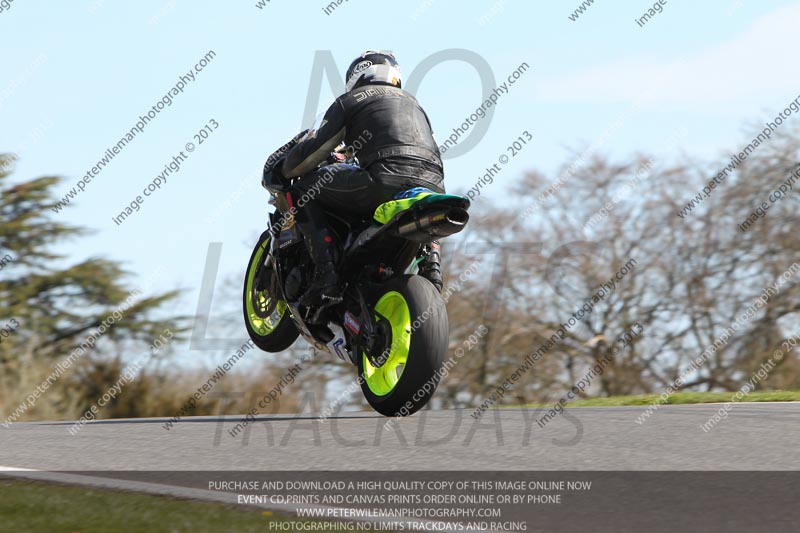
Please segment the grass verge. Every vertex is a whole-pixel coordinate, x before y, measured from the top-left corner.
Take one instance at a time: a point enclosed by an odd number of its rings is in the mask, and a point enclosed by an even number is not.
[[[284,516],[277,516],[268,511],[129,492],[109,491],[39,482],[22,481],[0,478],[0,532],[29,533],[53,532],[76,533],[117,533],[242,532],[292,531],[291,526],[281,528],[280,523],[296,523],[301,520]],[[327,529],[314,529],[321,532]]]
[[[643,395],[604,397],[574,400],[567,403],[567,407],[618,406],[627,406],[648,405],[660,400],[661,394],[647,394]],[[682,392],[671,394],[665,404],[687,404],[720,403],[729,402],[736,392]],[[800,401],[800,391],[754,391],[745,396],[741,403],[754,402]],[[553,404],[526,404],[525,407],[551,407]]]

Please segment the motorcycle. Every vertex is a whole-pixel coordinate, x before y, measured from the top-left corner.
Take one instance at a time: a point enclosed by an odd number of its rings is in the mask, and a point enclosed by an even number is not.
[[[437,193],[418,188],[405,191],[377,208],[373,219],[365,220],[351,214],[326,211],[330,228],[338,241],[340,251],[337,266],[341,283],[340,298],[323,306],[304,306],[298,302],[310,283],[314,266],[294,218],[295,209],[290,192],[293,180],[274,172],[265,172],[262,186],[271,194],[269,203],[276,208],[269,215],[268,226],[255,245],[246,270],[243,293],[243,311],[247,331],[254,344],[263,351],[275,353],[288,349],[300,335],[317,349],[332,354],[356,367],[363,395],[374,410],[386,416],[407,416],[422,408],[435,393],[448,344],[449,328],[445,304],[437,288],[419,273],[419,265],[432,251],[432,241],[460,232],[468,221],[469,198]],[[353,147],[339,146],[335,160],[357,165],[357,154]],[[304,138],[297,136],[273,155],[285,153]]]

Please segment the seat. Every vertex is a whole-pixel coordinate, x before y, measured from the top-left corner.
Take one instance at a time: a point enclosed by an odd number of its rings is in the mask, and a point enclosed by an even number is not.
[[[459,207],[465,209],[469,207],[470,203],[469,199],[462,196],[440,193],[436,193],[426,188],[420,187],[416,187],[399,192],[394,195],[394,199],[383,203],[378,206],[374,212],[373,219],[377,222],[382,225],[387,223],[399,214],[413,207],[421,208],[427,206],[435,204],[443,207]]]

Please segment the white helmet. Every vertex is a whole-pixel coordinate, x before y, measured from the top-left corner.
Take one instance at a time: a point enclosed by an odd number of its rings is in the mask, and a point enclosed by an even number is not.
[[[388,51],[367,51],[363,53],[351,63],[346,73],[346,91],[350,91],[355,88],[364,85],[371,84],[390,85],[401,88],[401,71],[394,55]]]

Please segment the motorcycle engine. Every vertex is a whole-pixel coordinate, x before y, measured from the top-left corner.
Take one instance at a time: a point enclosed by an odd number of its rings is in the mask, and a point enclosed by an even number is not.
[[[291,269],[285,280],[284,295],[288,301],[296,301],[302,294],[301,290],[303,285],[303,273],[300,267],[296,266]]]

